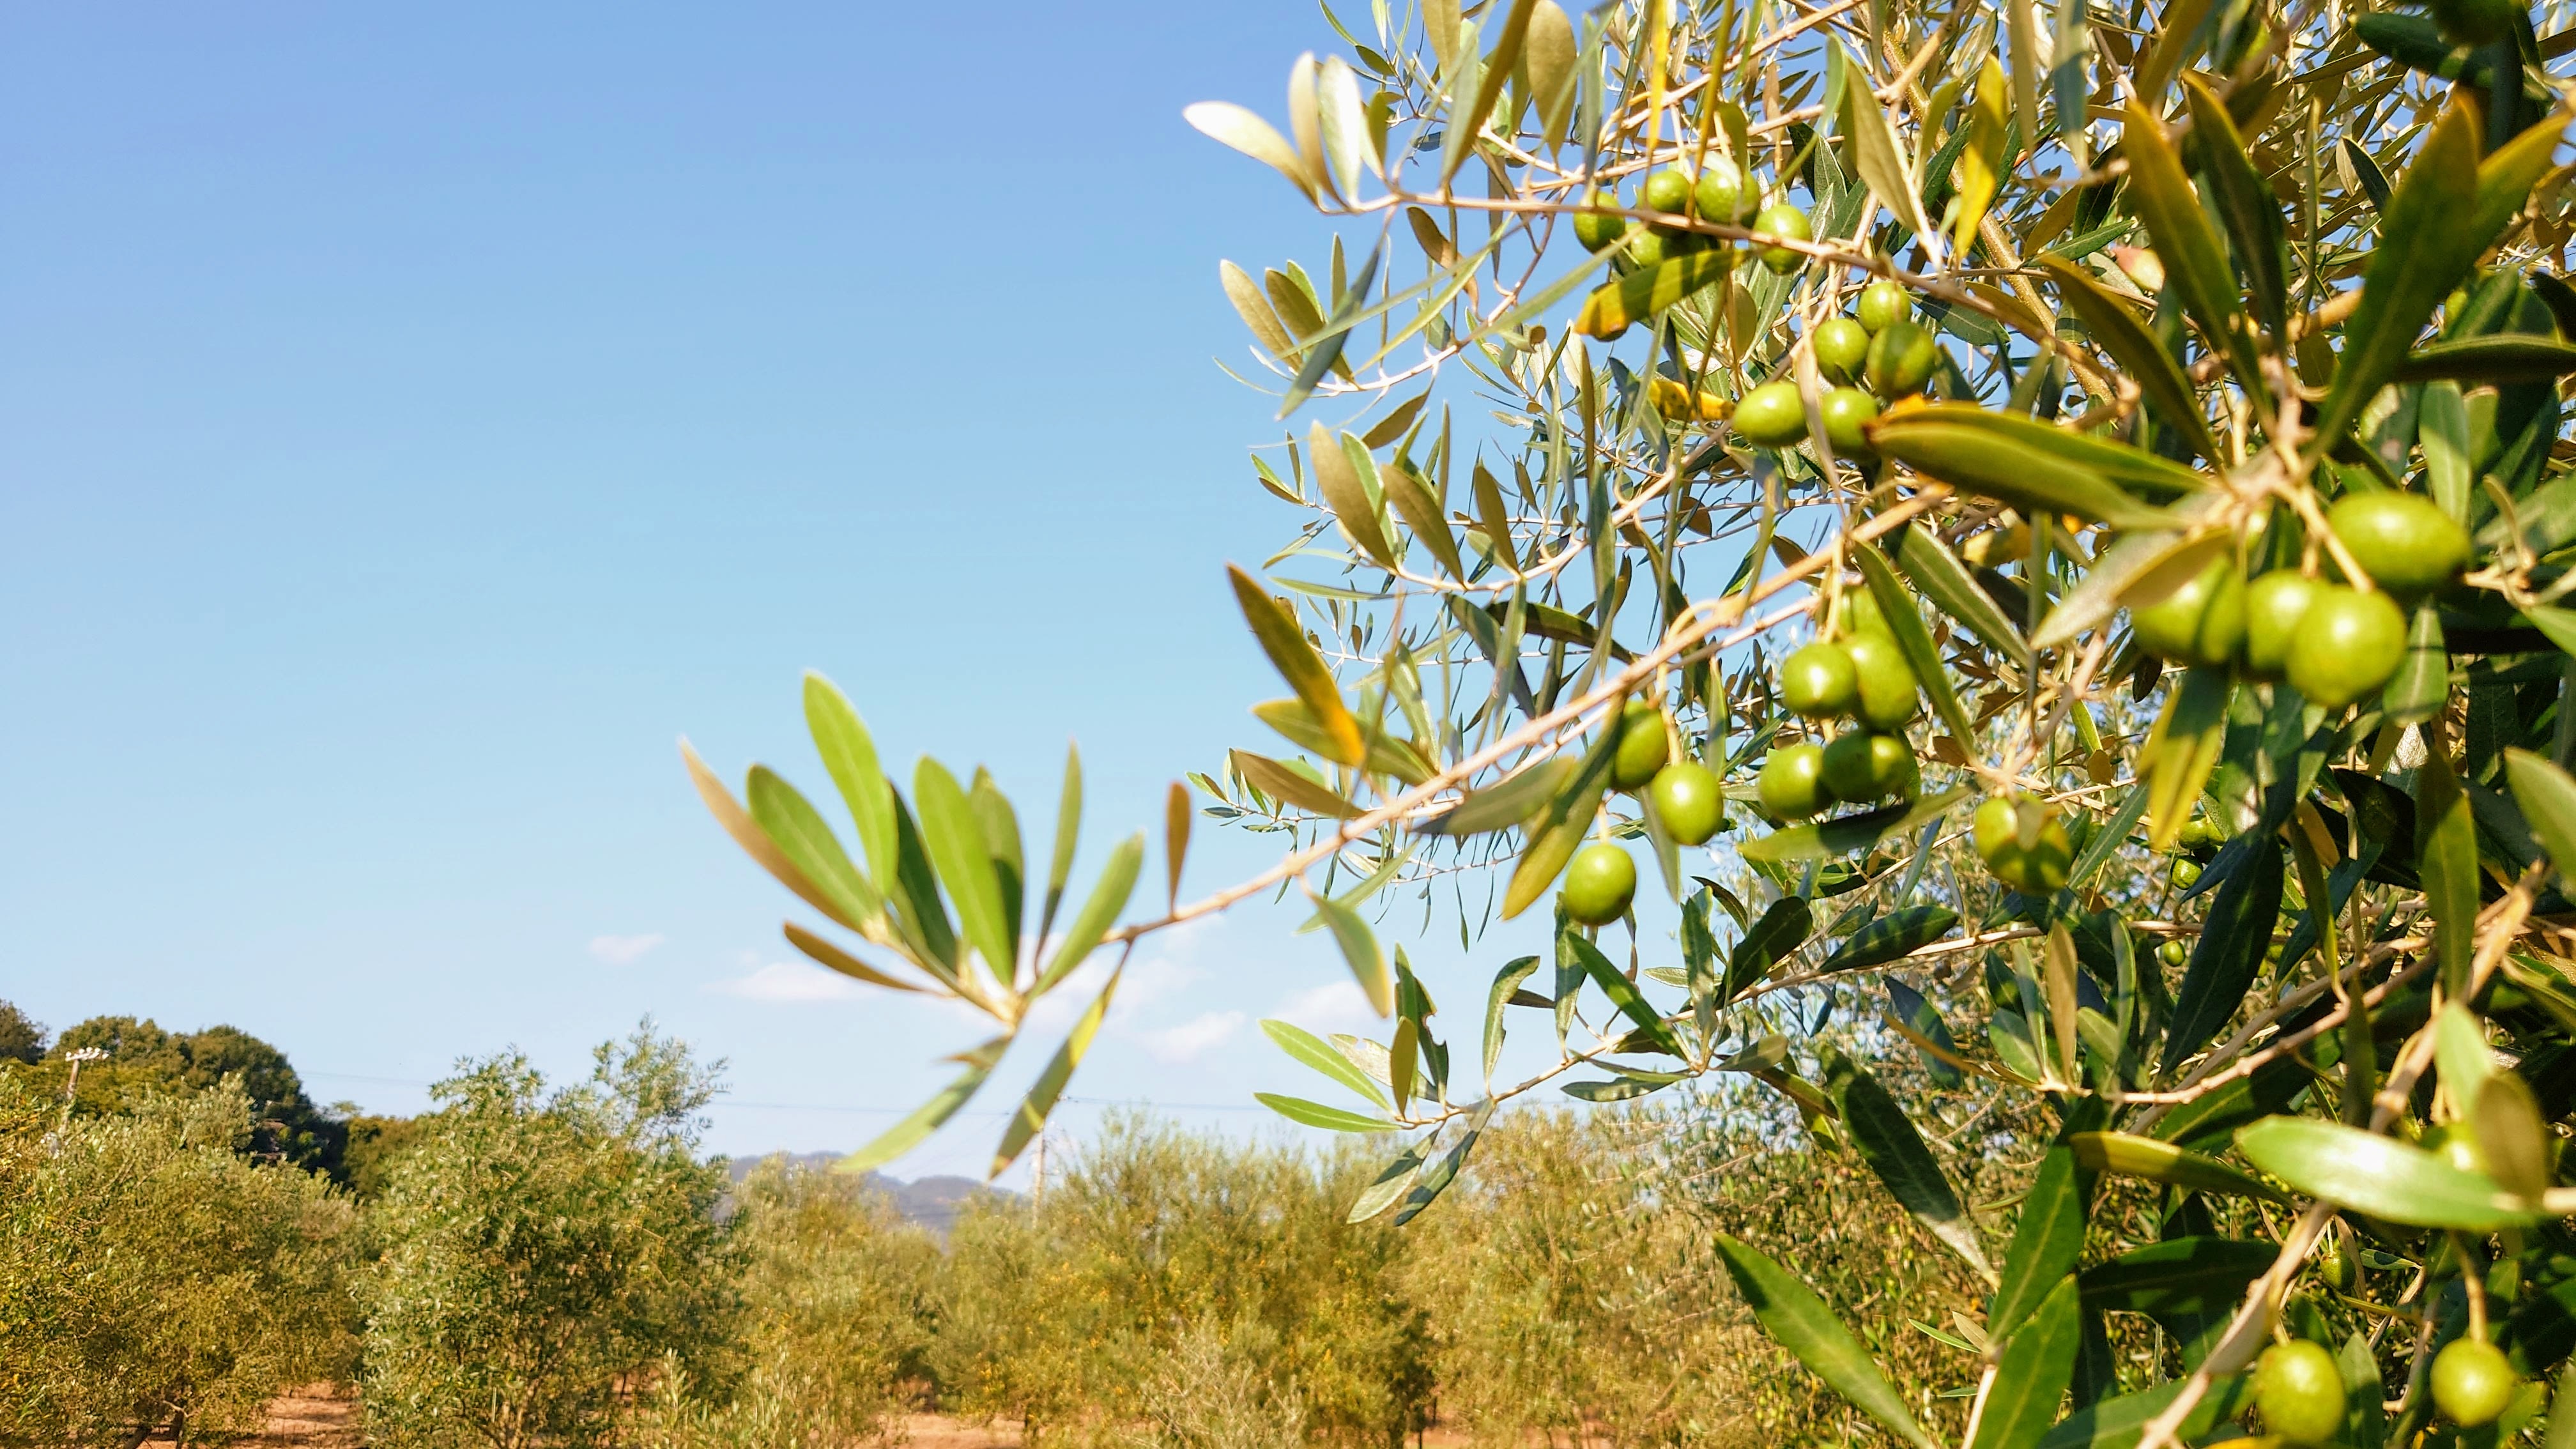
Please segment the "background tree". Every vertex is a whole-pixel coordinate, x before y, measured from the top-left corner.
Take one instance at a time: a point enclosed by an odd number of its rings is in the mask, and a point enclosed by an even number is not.
[[[394,1449],[604,1443],[614,1437],[622,1391],[645,1389],[658,1368],[705,1380],[722,1375],[736,1328],[734,1254],[714,1211],[726,1180],[721,1164],[694,1155],[715,1074],[647,1025],[626,1042],[601,1046],[591,1080],[550,1093],[522,1057],[504,1056],[473,1065],[432,1089],[438,1109],[418,1120],[418,1141],[397,1160],[372,1220],[383,1249],[363,1293],[369,1325],[361,1376],[369,1438]]]
[[[60,1061],[81,1050],[103,1050],[107,1059],[89,1064],[79,1076],[79,1102],[85,1110],[117,1112],[144,1096],[204,1091],[229,1076],[238,1076],[253,1112],[253,1148],[340,1179],[347,1136],[345,1124],[312,1103],[287,1057],[269,1043],[225,1024],[193,1032],[169,1032],[148,1019],[101,1015],[65,1029],[54,1043],[49,1056]]]
[[[120,1116],[61,1115],[58,1100],[15,1070],[0,1070],[0,1443],[131,1446],[156,1429],[181,1444],[236,1437],[263,1427],[269,1403],[284,1387],[344,1375],[356,1340],[348,1290],[356,1239],[355,1213],[322,1180],[295,1167],[248,1156],[252,1106],[236,1081],[188,1096],[152,1096]]]
[[[46,1049],[47,1035],[44,1028],[12,1004],[0,1000],[0,1059],[32,1064],[43,1058]]]

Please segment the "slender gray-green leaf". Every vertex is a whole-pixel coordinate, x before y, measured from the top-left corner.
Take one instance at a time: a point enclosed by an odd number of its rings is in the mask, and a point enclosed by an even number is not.
[[[1944,906],[1923,905],[1904,908],[1875,918],[1837,948],[1818,969],[1823,974],[1881,965],[1905,956],[1946,936],[1959,920],[1957,913]]]
[[[834,1164],[836,1172],[865,1173],[900,1157],[943,1125],[975,1095],[1010,1044],[1010,1037],[997,1037],[956,1058],[968,1068],[931,1099],[863,1148]]]
[[[2021,1206],[2021,1214],[2001,1271],[2001,1281],[1987,1315],[1986,1330],[1990,1338],[2004,1338],[2014,1332],[2064,1276],[2073,1270],[2082,1250],[2087,1212],[2083,1181],[2071,1148],[2061,1145],[2047,1151]]]
[[[1890,1194],[1931,1233],[1991,1283],[1996,1275],[1984,1252],[1976,1225],[1901,1104],[1863,1067],[1828,1046],[1825,1082],[1856,1149]]]
[[[1141,870],[1145,848],[1145,835],[1140,831],[1114,848],[1086,902],[1071,922],[1029,995],[1039,995],[1077,967],[1100,943],[1126,905]]]
[[[2235,1135],[2240,1152],[2258,1167],[2282,1179],[2300,1193],[2395,1223],[2483,1232],[2537,1221],[2539,1210],[2510,1198],[2491,1177],[2461,1170],[2433,1152],[2350,1126],[2320,1120],[2273,1116],[2244,1127]]]
[[[1541,957],[1532,955],[1516,958],[1505,965],[1495,978],[1489,996],[1489,1002],[1483,1030],[1483,1072],[1489,1082],[1505,1037],[1504,1012],[1512,997],[1541,963]]]
[[[1343,1132],[1372,1133],[1396,1130],[1399,1124],[1387,1118],[1359,1113],[1281,1094],[1254,1092],[1255,1099],[1285,1117],[1302,1125]]]
[[[1330,1044],[1294,1024],[1279,1019],[1263,1019],[1260,1024],[1262,1031],[1288,1055],[1375,1103],[1382,1109],[1388,1105],[1386,1093],[1376,1080],[1370,1077]]]

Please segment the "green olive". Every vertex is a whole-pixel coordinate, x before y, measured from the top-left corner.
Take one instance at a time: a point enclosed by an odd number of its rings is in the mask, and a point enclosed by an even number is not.
[[[2375,584],[2406,601],[2420,599],[2447,586],[2472,563],[2473,547],[2467,531],[2431,500],[2418,494],[2385,491],[2347,496],[2336,503],[2326,516],[2333,533]]]
[[[2519,20],[2527,16],[2527,11],[2512,0],[2431,0],[2429,8],[2442,37],[2454,46],[2475,47],[2498,43],[2512,36]]]
[[[1694,210],[1701,219],[1722,224],[1739,224],[1744,218],[1755,195],[1745,185],[1742,173],[1732,161],[1712,156],[1703,165],[1693,193]]]
[[[2074,853],[2070,836],[2054,810],[2042,805],[2042,821],[2036,839],[2026,848],[2021,844],[2018,799],[1990,796],[1972,815],[1972,840],[1977,853],[2000,882],[2025,895],[2040,896],[2053,893],[2065,884]]]
[[[1804,819],[1834,804],[1834,795],[1824,782],[1822,770],[1823,748],[1813,742],[1771,750],[1756,780],[1757,798],[1770,813],[1788,819]]]
[[[1663,712],[1648,702],[1631,700],[1622,711],[1611,771],[1612,786],[1622,790],[1635,790],[1649,784],[1668,759],[1669,741]]]
[[[1845,386],[1832,389],[1820,400],[1819,407],[1828,439],[1837,453],[1847,458],[1868,456],[1873,452],[1863,428],[1866,423],[1879,416],[1879,403],[1867,393],[1857,388]]]
[[[1879,280],[1871,283],[1861,291],[1856,309],[1861,325],[1874,335],[1897,323],[1908,320],[1912,311],[1910,294],[1900,285],[1890,280]]]
[[[2351,1293],[2358,1283],[2358,1267],[2353,1254],[2347,1251],[2340,1239],[2329,1238],[2319,1247],[2313,1265],[2320,1281],[2338,1293]]]
[[[1812,347],[1819,369],[1830,379],[1839,384],[1850,384],[1861,378],[1871,335],[1860,322],[1848,317],[1835,317],[1819,325],[1813,336]]]
[[[1917,715],[1919,682],[1898,647],[1886,633],[1854,633],[1841,645],[1853,667],[1856,684],[1857,706],[1854,712],[1865,725],[1884,731],[1898,730]]]
[[[1667,765],[1656,774],[1649,789],[1649,801],[1666,835],[1681,845],[1702,845],[1723,826],[1722,788],[1715,774],[1699,763],[1684,761]]]
[[[1823,748],[1823,781],[1838,799],[1857,804],[1889,798],[1911,797],[1919,783],[1919,770],[1909,743],[1900,735],[1856,728],[1837,737]]]
[[[2254,1395],[2266,1429],[2295,1445],[2324,1445],[2334,1442],[2341,1434],[2346,1407],[2346,1392],[2334,1354],[2311,1340],[2300,1339],[2271,1345],[2260,1356],[2253,1377]]]
[[[1872,391],[1890,401],[1922,392],[1930,381],[1939,361],[1939,349],[1931,332],[1911,322],[1894,321],[1874,336],[1865,362],[1865,376]]]
[[[1812,233],[1807,214],[1784,202],[1762,209],[1752,222],[1753,231],[1803,242],[1811,239]],[[1804,266],[1808,259],[1804,253],[1788,247],[1775,245],[1763,248],[1759,253],[1762,263],[1775,273],[1785,274]]]
[[[1806,437],[1807,427],[1803,402],[1795,383],[1784,380],[1764,383],[1748,391],[1737,403],[1733,415],[1734,429],[1748,441],[1760,447],[1778,448],[1791,446]]]
[[[1690,175],[1677,168],[1667,168],[1649,175],[1641,190],[1641,203],[1644,210],[1677,215],[1690,215],[1694,186]]]
[[[2246,672],[2257,679],[2276,680],[2284,674],[2300,623],[2324,584],[2292,570],[2280,570],[2260,575],[2245,590],[2245,628],[2240,655]]]
[[[2245,588],[2232,558],[2220,557],[2158,602],[2132,611],[2132,626],[2140,646],[2172,662],[2218,666],[2230,661],[2245,633]]]
[[[2463,1427],[2475,1428],[2494,1422],[2510,1407],[2521,1386],[2508,1356],[2491,1344],[2466,1337],[2453,1340],[2436,1355],[2430,1374],[2434,1402],[2444,1415]]]
[[[2226,838],[2214,821],[2204,815],[2195,815],[2185,823],[2178,835],[2178,843],[2187,848],[2197,848],[2217,845]]]
[[[2381,689],[2396,672],[2406,650],[2406,618],[2385,593],[2362,594],[2350,588],[2323,586],[2302,619],[2288,660],[2287,679],[2309,702],[2337,710]]]
[[[1845,589],[1842,595],[1843,609],[1842,624],[1845,634],[1874,634],[1893,637],[1889,624],[1872,590],[1864,586]]]
[[[1616,243],[1626,232],[1630,224],[1627,218],[1604,212],[1577,212],[1573,219],[1574,236],[1587,251],[1598,253]],[[1620,204],[1615,194],[1593,189],[1582,198],[1585,206],[1614,207]]]
[[[1634,268],[1640,270],[1652,269],[1665,261],[1683,254],[1683,248],[1678,245],[1676,236],[1660,227],[1637,227],[1624,255],[1625,260]]]
[[[2168,939],[2158,947],[2156,953],[2157,959],[2163,964],[2169,967],[2182,967],[2188,962],[2189,950],[2181,940]]]
[[[2171,870],[2171,877],[2176,887],[2186,889],[2197,883],[2203,872],[2203,866],[2187,857],[2176,861]]]
[[[1827,718],[1852,712],[1860,702],[1858,675],[1852,656],[1842,645],[1818,640],[1801,647],[1783,659],[1778,669],[1779,701],[1792,712],[1810,719]]]
[[[1625,849],[1609,842],[1595,842],[1578,851],[1568,869],[1560,897],[1568,917],[1587,926],[1600,926],[1615,921],[1626,913],[1634,897],[1637,877],[1633,859]]]

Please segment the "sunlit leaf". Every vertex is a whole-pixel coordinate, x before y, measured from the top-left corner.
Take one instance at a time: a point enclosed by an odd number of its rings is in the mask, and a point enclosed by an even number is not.
[[[2241,1128],[2235,1137],[2240,1151],[2258,1167],[2288,1183],[2297,1192],[2393,1223],[2484,1232],[2536,1222],[2540,1210],[2509,1198],[2492,1178],[2458,1169],[2433,1152],[2339,1123],[2275,1116]]]
[[[1923,1449],[1940,1449],[1939,1442],[1913,1418],[1904,1401],[1861,1344],[1807,1285],[1758,1249],[1720,1232],[1712,1240],[1740,1294],[1768,1333],[1829,1386],[1888,1429]]]

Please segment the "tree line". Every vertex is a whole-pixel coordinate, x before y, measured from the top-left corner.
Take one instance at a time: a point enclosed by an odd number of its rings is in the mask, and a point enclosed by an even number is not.
[[[1909,1302],[1973,1307],[1975,1287],[1946,1257],[1918,1253],[1857,1166],[1826,1152],[1792,1175],[1753,1146],[1801,1134],[1749,1101],[1499,1119],[1450,1229],[1420,1234],[1346,1211],[1374,1171],[1363,1154],[1193,1134],[1149,1117],[1126,1117],[1059,1161],[1039,1199],[993,1193],[971,1201],[943,1241],[857,1178],[771,1158],[736,1183],[700,1138],[720,1070],[649,1027],[599,1048],[588,1078],[553,1085],[515,1054],[462,1063],[418,1118],[369,1118],[313,1106],[282,1053],[230,1027],[181,1034],[123,1017],[86,1022],[51,1040],[3,1007],[0,1014],[0,1444],[129,1446],[151,1431],[209,1444],[255,1431],[282,1388],[329,1379],[356,1386],[370,1443],[405,1449],[630,1443],[679,1449],[780,1449],[887,1441],[919,1410],[999,1422],[1033,1442],[1246,1448],[1309,1442],[1392,1445],[1438,1422],[1485,1441],[1747,1444],[1852,1427],[1751,1323],[1706,1247],[1711,1228],[1803,1247],[1851,1307],[1897,1292]],[[1885,1350],[1914,1393],[1955,1389],[1935,1339],[1912,1333]]]

